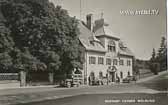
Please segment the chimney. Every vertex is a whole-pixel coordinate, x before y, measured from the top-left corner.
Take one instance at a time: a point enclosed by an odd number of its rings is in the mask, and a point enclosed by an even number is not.
[[[87,27],[91,32],[93,28],[93,14],[88,14],[86,17]]]

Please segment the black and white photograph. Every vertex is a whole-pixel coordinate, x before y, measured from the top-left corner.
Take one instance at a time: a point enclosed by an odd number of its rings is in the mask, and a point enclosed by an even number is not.
[[[167,58],[168,12],[168,0],[0,0],[0,105],[168,105],[168,79]]]

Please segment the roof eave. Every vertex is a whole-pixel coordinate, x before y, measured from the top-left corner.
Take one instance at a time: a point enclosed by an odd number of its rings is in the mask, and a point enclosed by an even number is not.
[[[86,51],[92,51],[97,52],[106,53],[108,51],[103,50],[105,51],[101,50],[91,49],[86,48]]]
[[[99,35],[95,37],[105,37],[112,38],[116,40],[120,40],[121,39],[113,36],[107,35]]]
[[[133,54],[127,54],[119,53],[119,55],[127,56],[131,57],[135,57],[134,56]]]

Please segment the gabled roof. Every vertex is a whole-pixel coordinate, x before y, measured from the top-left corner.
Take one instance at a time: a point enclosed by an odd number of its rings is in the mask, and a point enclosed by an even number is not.
[[[103,26],[101,27],[95,31],[96,38],[97,37],[99,37],[104,36],[112,38],[118,40],[121,38],[117,37],[117,35],[110,30],[109,27],[105,26]]]
[[[95,36],[86,26],[82,24],[83,23],[79,21],[78,27],[80,32],[79,39],[83,45],[86,49],[87,50],[91,51],[106,52],[105,48],[102,46],[100,42]]]
[[[103,35],[105,33],[104,29],[105,31],[104,25],[103,27],[99,27],[99,29],[94,32],[96,33],[92,33],[80,20],[78,23],[79,33],[80,31],[79,38],[79,39],[82,44],[86,49],[88,51],[92,51],[103,52],[103,53],[107,52],[103,45],[101,44],[100,40],[96,38],[99,32],[100,36],[102,32]],[[118,54],[121,55],[132,56],[130,57],[134,56],[130,49],[127,47],[126,46],[120,39],[116,37],[111,36],[109,37],[116,38],[119,42],[119,50]]]

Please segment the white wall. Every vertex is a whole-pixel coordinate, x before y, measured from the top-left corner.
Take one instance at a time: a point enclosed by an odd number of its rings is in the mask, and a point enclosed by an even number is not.
[[[131,77],[133,75],[132,68],[132,58],[128,57],[120,57],[120,60],[121,58],[124,62],[124,65],[119,65],[119,61],[117,67],[118,68],[117,72],[119,77],[120,77],[120,72],[123,72],[123,78],[126,78],[128,76],[128,72],[130,72]],[[127,66],[127,60],[130,60],[131,64],[130,66]]]
[[[105,54],[96,52],[87,52],[87,65],[86,69],[87,73],[87,77],[89,77],[90,73],[93,71],[97,77],[99,76],[99,72],[101,71],[103,72],[103,76],[106,76],[107,70],[109,66],[110,65],[106,65],[106,58],[110,58],[108,57],[106,57]],[[119,65],[119,58],[117,58],[118,62],[118,64],[114,66],[118,67],[117,68],[117,72],[115,73],[118,73],[119,78],[120,77],[120,73],[122,70],[123,74],[123,78],[126,78],[129,70],[131,76],[132,74],[132,58],[126,57],[120,57],[120,60],[121,58],[124,62],[124,65]],[[96,64],[89,64],[89,57],[91,56],[96,57]],[[102,65],[103,64],[98,64],[98,57],[103,57],[104,59],[104,64]],[[131,65],[129,66],[127,66],[127,60],[130,60],[131,61]],[[112,60],[112,64],[113,66],[113,62]],[[113,61],[113,58],[112,59]]]
[[[94,72],[96,77],[100,76],[99,75],[99,72],[102,71],[103,72],[103,76],[106,76],[106,72],[108,67],[106,65],[106,60],[105,53],[95,52],[87,52],[87,77],[89,77],[90,73],[93,71]],[[91,56],[96,57],[96,64],[89,64],[89,57]],[[98,64],[98,57],[103,57],[104,59],[104,64]]]
[[[85,75],[85,79],[87,76],[87,84],[88,82],[88,77],[89,77],[91,72],[94,72],[95,73],[95,77],[99,78],[97,77],[99,77],[99,73],[100,71],[103,72],[103,76],[105,77],[107,73],[107,70],[110,65],[106,65],[106,58],[111,58],[112,62],[112,66],[113,64],[113,59],[117,59],[118,61],[118,65],[114,65],[117,67],[117,71],[116,72],[120,78],[120,73],[122,70],[123,74],[123,78],[126,78],[128,74],[128,70],[129,71],[131,76],[133,74],[132,69],[132,59],[131,57],[123,56],[119,58],[125,60],[124,61],[124,65],[119,65],[119,59],[117,56],[118,51],[119,47],[118,45],[118,41],[114,40],[116,45],[116,52],[108,52],[104,53],[100,52],[86,51],[85,54],[85,60],[86,58],[84,66]],[[104,42],[102,43],[104,46],[107,51],[107,47],[108,41],[111,39],[105,38],[101,38],[101,42],[102,41]],[[89,64],[89,57],[92,56],[96,58],[96,64]],[[104,59],[104,64],[98,64],[98,57],[103,57]],[[129,66],[127,66],[127,60],[130,60],[131,61],[131,65]]]

